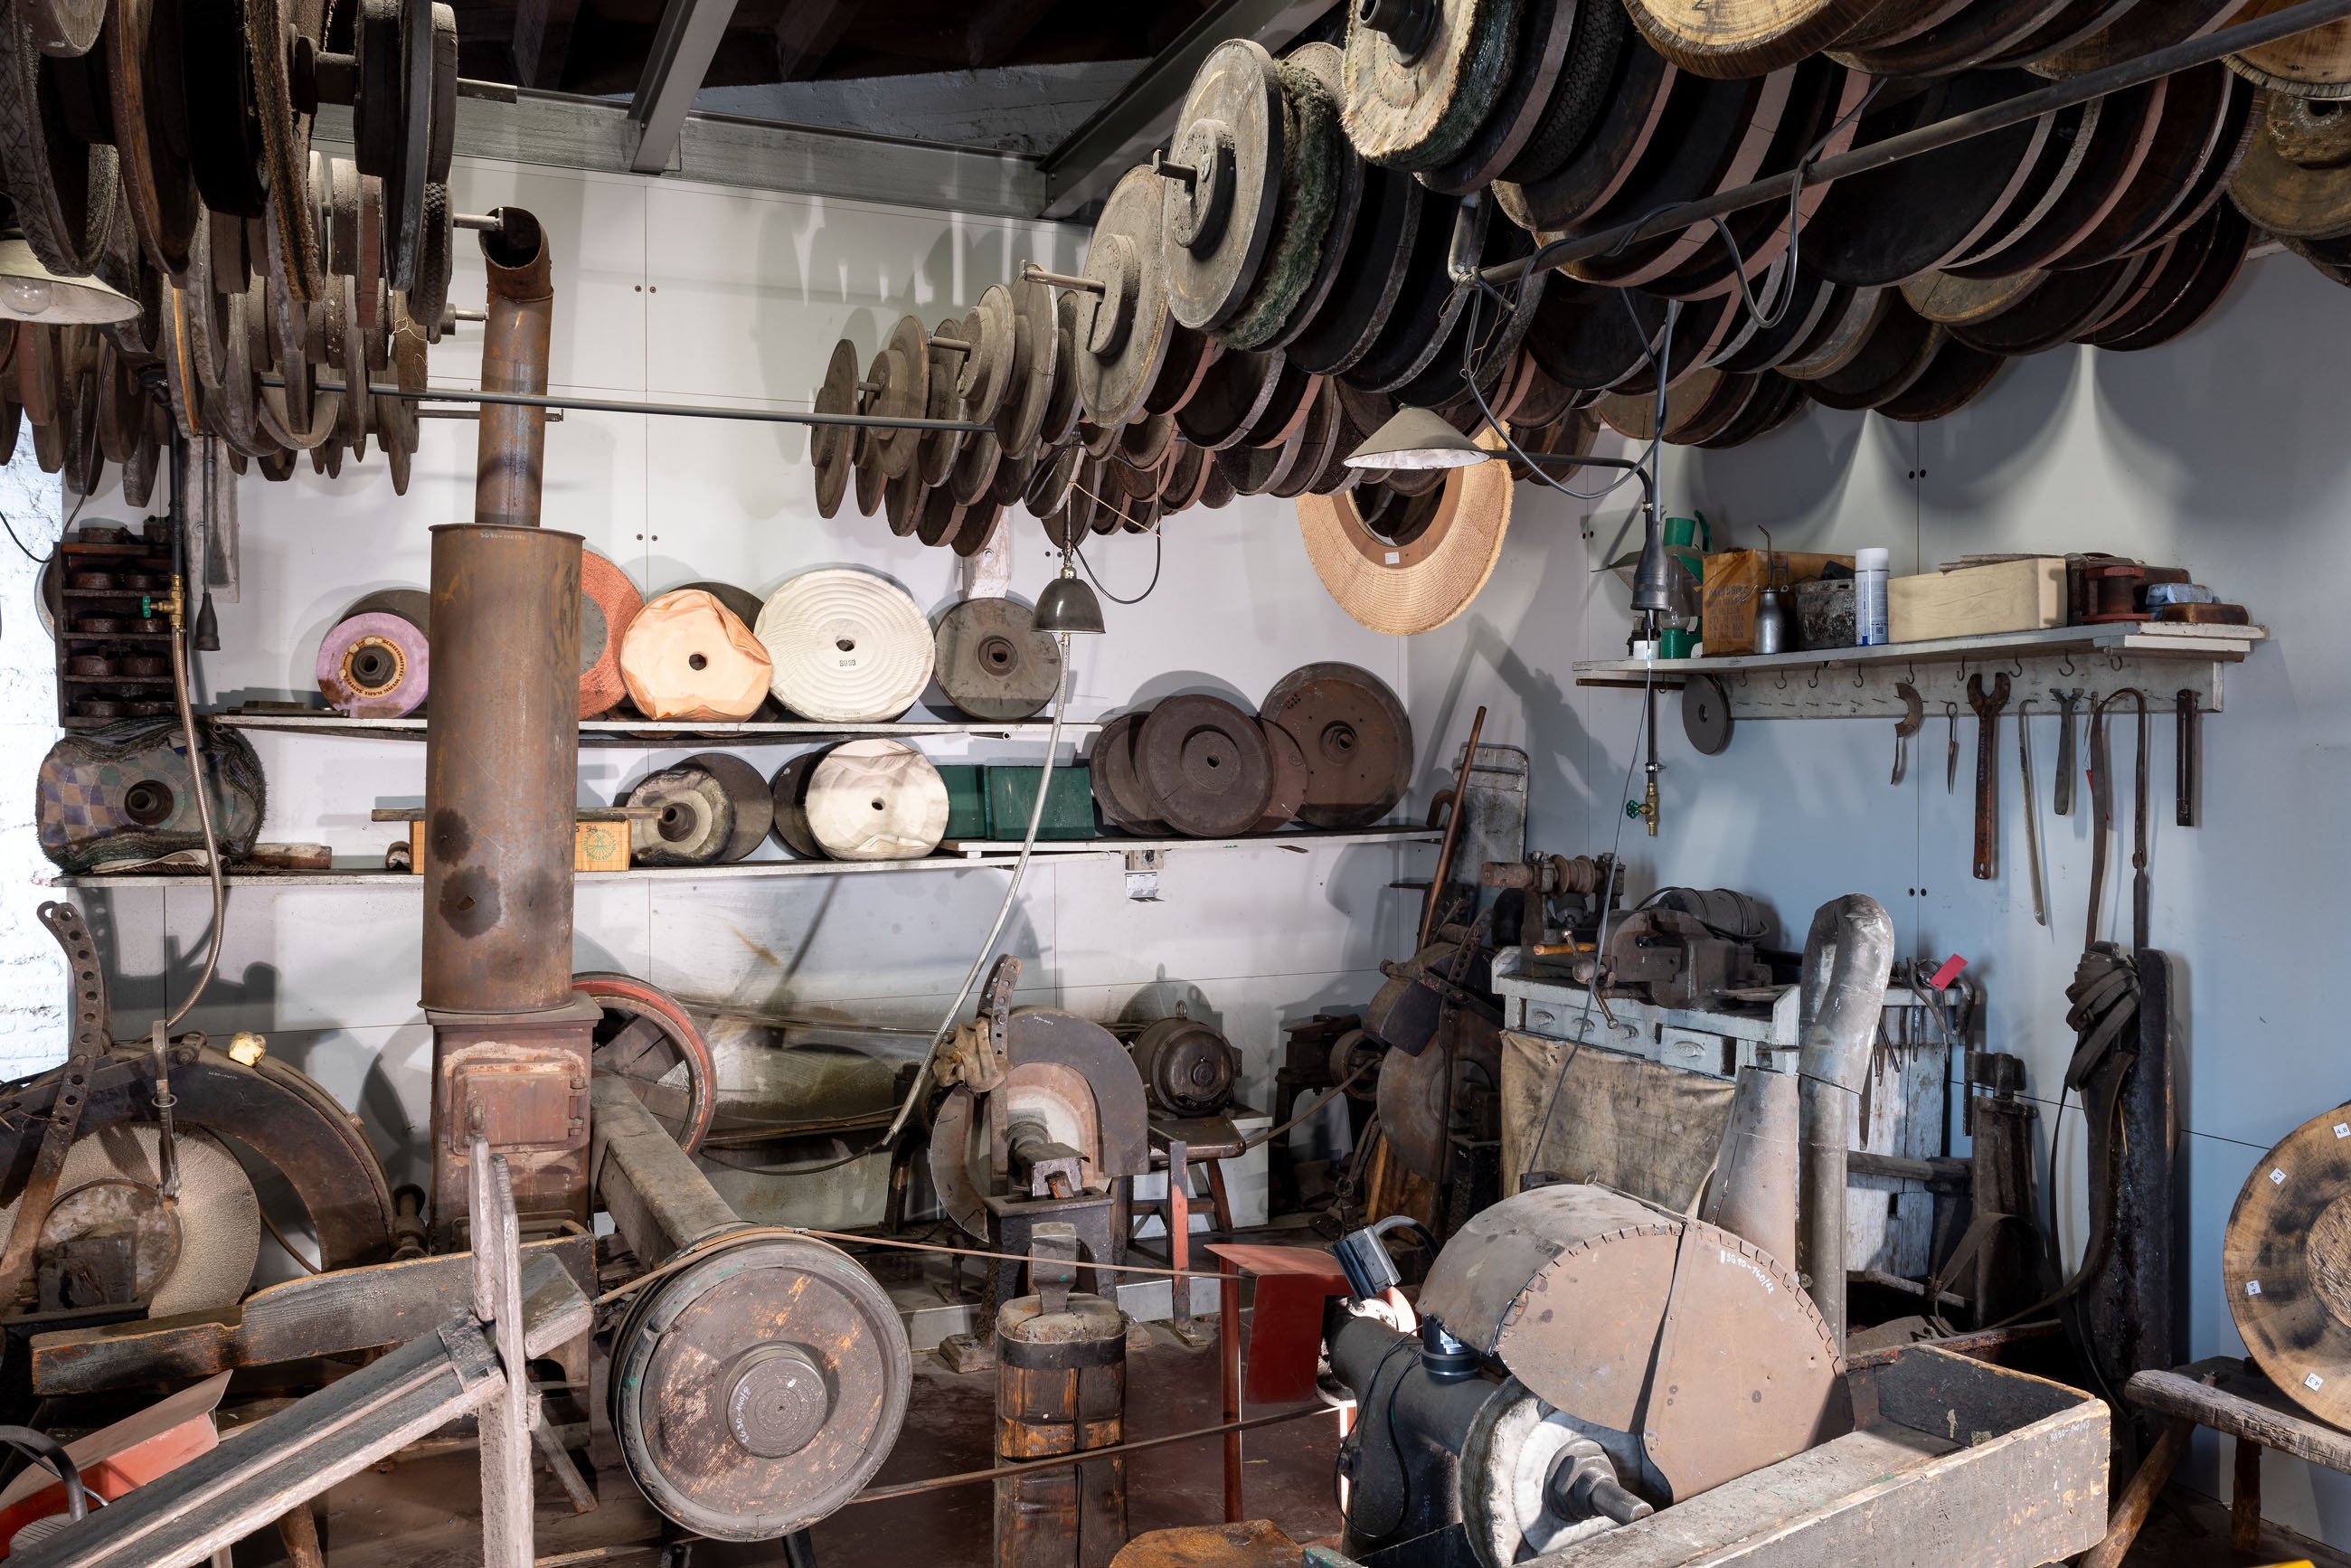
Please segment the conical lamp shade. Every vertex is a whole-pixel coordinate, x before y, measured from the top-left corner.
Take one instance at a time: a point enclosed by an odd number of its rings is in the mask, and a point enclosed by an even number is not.
[[[1425,469],[1463,467],[1489,460],[1496,455],[1426,408],[1408,406],[1403,408],[1344,459],[1348,466],[1369,469]]]

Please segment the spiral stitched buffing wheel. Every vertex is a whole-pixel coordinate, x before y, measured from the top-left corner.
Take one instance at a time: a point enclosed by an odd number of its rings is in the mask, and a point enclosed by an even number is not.
[[[893,582],[871,572],[851,569],[821,569],[789,579],[768,598],[756,627],[772,662],[773,695],[791,712],[811,720],[847,723],[884,722],[896,719],[913,706],[932,676],[935,644],[929,622],[911,596]]]

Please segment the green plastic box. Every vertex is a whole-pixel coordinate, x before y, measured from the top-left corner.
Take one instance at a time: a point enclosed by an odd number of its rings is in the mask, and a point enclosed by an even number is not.
[[[1039,833],[1040,840],[1090,840],[1097,835],[1089,768],[1083,762],[1054,767]],[[1036,798],[1038,766],[988,765],[986,768],[987,806],[992,838],[998,841],[1019,841],[1025,835]]]
[[[947,824],[944,837],[947,839],[984,840],[989,837],[987,784],[983,776],[987,769],[977,765],[941,765],[937,769],[946,786],[949,806]]]

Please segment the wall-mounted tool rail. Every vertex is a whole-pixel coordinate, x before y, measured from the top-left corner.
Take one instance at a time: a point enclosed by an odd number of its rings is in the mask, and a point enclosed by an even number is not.
[[[2080,689],[2093,700],[2133,686],[2168,703],[2182,689],[2194,692],[2203,712],[2222,710],[2224,669],[2243,660],[2269,634],[2261,627],[2136,622],[2061,627],[2039,631],[1783,653],[1649,661],[1627,659],[1579,662],[1573,667],[1579,685],[1640,689],[1646,681],[1661,690],[1681,688],[1701,674],[1720,683],[1733,718],[1902,718],[1908,706],[1897,685],[1913,687],[1930,718],[1951,707],[1969,714],[1968,680],[1972,674],[1988,684],[2003,673],[2019,693]]]

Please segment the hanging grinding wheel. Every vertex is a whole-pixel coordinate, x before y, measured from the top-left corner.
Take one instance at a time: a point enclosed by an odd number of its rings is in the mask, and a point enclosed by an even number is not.
[[[573,989],[593,998],[603,1014],[594,1031],[593,1071],[622,1078],[638,1098],[689,1155],[699,1147],[710,1125],[716,1104],[716,1067],[706,1041],[684,1007],[665,990],[625,974],[602,970],[573,974]]]
[[[1280,64],[1286,83],[1290,69],[1309,74],[1319,85],[1332,119],[1328,128],[1333,179],[1329,225],[1310,277],[1289,311],[1289,320],[1259,348],[1284,348],[1311,328],[1332,293],[1352,250],[1365,190],[1376,173],[1353,152],[1335,118],[1342,88],[1343,54],[1334,45],[1315,43],[1297,47]]]
[[[1155,815],[1178,832],[1195,838],[1226,837],[1250,831],[1264,815],[1274,780],[1270,749],[1255,718],[1227,701],[1203,694],[1186,694],[1161,700],[1137,727],[1134,743],[1137,771],[1156,809]]]
[[[1509,77],[1482,125],[1456,157],[1416,176],[1431,190],[1458,196],[1482,189],[1504,174],[1543,126],[1583,9],[1577,0],[1527,0],[1517,25],[1518,36]]]
[[[844,742],[822,753],[809,770],[799,807],[811,841],[830,858],[848,861],[916,860],[935,851],[945,833],[948,811],[947,791],[935,766],[912,747],[884,738]]]
[[[1259,716],[1286,731],[1301,748],[1308,772],[1307,791],[1295,817],[1315,829],[1338,830],[1376,824],[1405,797],[1415,759],[1409,716],[1390,688],[1372,673],[1352,664],[1332,662],[1306,664],[1281,678],[1267,695]]]
[[[2044,284],[2015,306],[1987,319],[1949,328],[1951,335],[1980,350],[2011,357],[2043,351],[2094,328],[2115,309],[2126,297],[2151,257],[2141,254],[2088,268],[2051,274]]]
[[[2005,57],[2062,15],[2069,0],[1971,0],[1970,4],[1932,26],[1896,44],[1833,51],[1834,58],[1872,75],[1893,77],[1949,76]]]
[[[1836,371],[1807,380],[1806,390],[1813,401],[1834,409],[1865,409],[1900,393],[1921,377],[1946,339],[1946,329],[1924,319],[1909,308],[1897,290],[1887,289],[1881,296],[1886,307],[1858,352]]]
[[[2337,121],[2351,129],[2351,111],[2340,110],[2330,101],[2296,99],[2274,89],[2266,94],[2266,112],[2262,128],[2253,137],[2229,193],[2234,204],[2251,221],[2281,238],[2307,241],[2332,240],[2351,232],[2351,147],[2330,133]]]
[[[1595,227],[1634,221],[1662,207],[1701,198],[1755,178],[1791,104],[1798,73],[1790,66],[1763,76],[1720,81],[1691,74],[1678,81],[1667,111],[1675,134],[1656,140],[1617,194],[1585,220]],[[1710,222],[1571,265],[1569,271],[1589,282],[1624,287],[1650,283],[1693,258],[1716,235]]]
[[[594,550],[582,550],[580,717],[592,718],[607,712],[627,696],[627,686],[621,669],[621,652],[630,628],[645,605],[634,585],[618,565]]]
[[[2110,94],[2096,101],[2096,122],[2078,170],[2029,225],[1980,263],[1953,268],[1966,277],[1992,271],[2013,272],[2068,265],[2076,247],[2091,237],[2125,196],[2157,141],[2170,83],[2162,79]]]
[[[1168,181],[1146,167],[1130,168],[1113,187],[1092,234],[1083,275],[1101,289],[1079,294],[1075,320],[1082,349],[1076,361],[1079,400],[1088,421],[1100,427],[1117,427],[1131,416],[1156,379],[1169,338],[1168,283],[1163,245]]]
[[[1343,114],[1345,131],[1359,154],[1373,164],[1410,171],[1435,169],[1461,155],[1499,99],[1510,78],[1520,7],[1510,0],[1364,0],[1350,8],[1344,50]]]
[[[893,721],[912,707],[933,675],[934,643],[929,622],[904,590],[872,572],[841,567],[805,572],[785,582],[769,597],[758,620],[758,633],[772,662],[773,694],[787,709],[806,718],[824,722],[865,723]]]
[[[1667,106],[1678,78],[1678,69],[1636,35],[1628,35],[1614,65],[1603,107],[1587,134],[1560,166],[1538,179],[1498,182],[1492,188],[1496,204],[1511,221],[1539,235],[1580,225],[1621,189],[1665,122]]]
[[[1286,105],[1282,80],[1268,51],[1249,39],[1233,39],[1216,47],[1202,62],[1184,101],[1168,161],[1153,176],[1165,179],[1161,249],[1169,312],[1182,326],[1212,332],[1239,319],[1259,278],[1274,236],[1294,118]]]
[[[711,592],[698,589],[680,589],[653,598],[630,622],[622,640],[620,665],[630,697],[639,713],[650,720],[680,718],[737,722],[750,718],[766,697],[770,672],[768,654],[738,617]]]
[[[213,1134],[183,1123],[174,1132],[173,1153],[179,1186],[170,1198],[162,1193],[160,1128],[140,1124],[76,1139],[66,1151],[52,1202],[36,1245],[36,1262],[59,1256],[83,1239],[130,1237],[135,1293],[152,1317],[232,1308],[247,1291],[257,1260],[262,1220],[255,1187],[235,1155]],[[12,1239],[21,1199],[0,1209],[0,1248]]]
[[[61,82],[71,73],[84,78],[102,68],[102,60],[85,64],[45,52],[26,13],[40,8],[12,5],[0,17],[0,121],[11,129],[0,141],[0,183],[10,192],[26,238],[45,267],[62,277],[90,273],[105,250],[120,200],[116,149],[90,125],[89,140],[72,133],[60,100]],[[87,6],[93,36],[108,7]]]
[[[1875,412],[1897,422],[1917,423],[1946,417],[1959,411],[1986,390],[2006,361],[2004,357],[1981,351],[1946,334],[1924,371],[1899,393],[1873,404]]]
[[[632,862],[654,866],[725,864],[744,858],[767,836],[773,820],[768,784],[747,764],[727,753],[704,753],[650,775],[629,791],[623,804],[659,810],[659,817],[631,819]]]
[[[1009,287],[1014,329],[1011,356],[1012,380],[995,416],[996,431],[1003,451],[1026,458],[1035,449],[1052,396],[1058,350],[1055,296],[1045,284],[1019,278]]]
[[[1325,275],[1343,178],[1359,165],[1340,131],[1332,90],[1316,73],[1287,60],[1271,65],[1280,93],[1283,124],[1275,218],[1267,251],[1254,282],[1234,319],[1213,333],[1228,349],[1254,349],[1287,337],[1301,323],[1308,291]]]
[[[1032,611],[1004,598],[977,598],[961,601],[941,614],[935,638],[934,676],[956,709],[977,720],[1016,721],[1031,717],[1050,705],[1061,684],[1064,664],[1054,634],[1035,629]]]
[[[1945,326],[1964,325],[1989,319],[2017,305],[2049,279],[2049,273],[2031,271],[2017,276],[1972,281],[1936,271],[1904,283],[1901,291],[1907,302],[1924,319]]]
[[[315,664],[316,680],[329,706],[357,717],[399,717],[413,713],[425,702],[429,689],[429,594],[407,589],[372,593],[351,606],[321,640]]]
[[[1708,78],[1728,78],[1758,76],[1787,67],[1836,42],[1872,12],[1876,0],[1632,0],[1626,8],[1648,42],[1679,68]]]
[[[2351,22],[2337,21],[2226,57],[2229,68],[2250,81],[2277,92],[2309,99],[2331,99],[2351,98]],[[2285,8],[2283,0],[2252,0],[2231,19],[2237,22],[2254,20]]]
[[[2232,89],[2243,85],[2217,62],[2166,78],[2167,91],[2157,132],[2140,168],[2104,221],[2074,245],[2055,265],[2067,267],[2091,266],[2159,243],[2169,219],[2180,207],[2212,159],[2222,155],[2232,110]]]
[[[1284,347],[1288,357],[1313,374],[1337,374],[1350,368],[1368,352],[1384,329],[1403,287],[1425,201],[1432,200],[1411,175],[1396,171],[1364,168],[1358,211],[1332,285],[1322,304]]]
[[[2173,245],[2200,251],[2195,270],[2179,294],[2160,310],[2120,323],[2111,331],[2104,324],[2092,335],[2100,348],[2117,352],[2135,351],[2168,342],[2203,319],[2220,302],[2241,269],[2252,242],[2252,227],[2233,207],[2224,204]]]
[[[765,1235],[738,1240],[718,1239],[636,1294],[614,1334],[608,1411],[631,1476],[657,1510],[695,1534],[722,1541],[771,1541],[820,1521],[854,1497],[889,1456],[900,1429],[912,1385],[911,1359],[903,1328],[890,1295],[846,1253],[806,1237]],[[749,1322],[760,1325],[758,1342],[744,1349]]]
[[[810,444],[819,516],[829,518],[835,515],[846,492],[852,467],[857,428],[820,424],[810,431]],[[814,413],[846,416],[858,413],[857,361],[854,347],[846,339],[836,341],[814,400]]]
[[[1135,836],[1165,837],[1171,830],[1155,815],[1156,810],[1137,772],[1134,753],[1134,733],[1146,713],[1123,714],[1107,721],[1097,734],[1089,758],[1089,777],[1092,797],[1103,818],[1113,826]]]
[[[1374,631],[1398,635],[1412,635],[1444,624],[1458,615],[1481,591],[1498,561],[1510,518],[1511,485],[1506,463],[1489,461],[1447,471],[1441,486],[1401,515],[1372,527],[1355,507],[1352,491],[1328,497],[1302,496],[1295,503],[1309,557],[1327,591],[1352,617]],[[1500,450],[1499,436],[1489,431],[1478,438],[1488,450]]]

